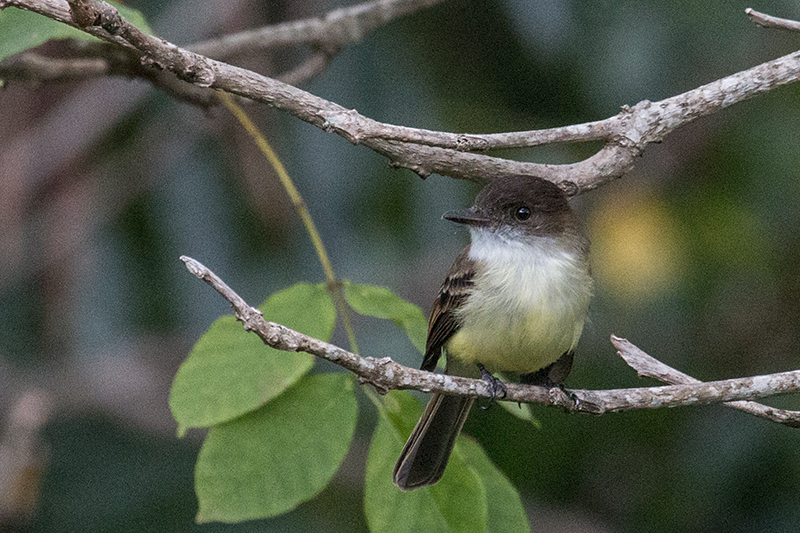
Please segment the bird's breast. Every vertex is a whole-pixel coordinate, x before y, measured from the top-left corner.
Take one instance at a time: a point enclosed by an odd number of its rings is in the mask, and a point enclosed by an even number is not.
[[[474,241],[469,257],[476,262],[476,273],[472,290],[456,314],[461,326],[447,344],[448,356],[454,356],[465,362],[480,362],[493,371],[533,372],[553,362],[577,344],[585,321],[592,290],[592,283],[585,258],[547,241],[538,245],[510,245],[506,243],[489,250],[486,245],[476,247]]]

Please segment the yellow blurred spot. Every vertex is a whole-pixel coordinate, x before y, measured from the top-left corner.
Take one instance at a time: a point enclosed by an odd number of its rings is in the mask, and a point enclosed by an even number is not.
[[[680,280],[686,255],[683,250],[678,225],[663,203],[653,195],[643,191],[627,190],[609,196],[592,211],[588,223],[588,229],[592,239],[592,266],[598,285],[615,296],[635,304],[643,304],[670,291]]]

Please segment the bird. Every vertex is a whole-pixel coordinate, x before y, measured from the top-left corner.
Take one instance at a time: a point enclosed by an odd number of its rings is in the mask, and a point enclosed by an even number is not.
[[[479,192],[472,207],[445,213],[442,218],[469,227],[472,241],[456,257],[432,305],[421,370],[434,371],[441,356],[446,356],[445,374],[486,379],[494,395],[505,392],[505,387],[492,374],[519,376],[520,383],[551,387],[561,385],[571,370],[574,353],[583,329],[593,291],[593,283],[589,261],[589,239],[562,189],[550,181],[536,177],[514,175],[495,178]],[[401,490],[411,490],[438,482],[443,475],[455,443],[474,402],[472,397],[434,393],[404,447],[394,469],[393,482]]]

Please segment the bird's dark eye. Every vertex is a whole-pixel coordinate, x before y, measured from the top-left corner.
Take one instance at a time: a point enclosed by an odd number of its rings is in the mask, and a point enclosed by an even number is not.
[[[531,214],[531,209],[525,206],[522,206],[515,209],[514,214],[515,218],[519,221],[524,221],[530,218]]]

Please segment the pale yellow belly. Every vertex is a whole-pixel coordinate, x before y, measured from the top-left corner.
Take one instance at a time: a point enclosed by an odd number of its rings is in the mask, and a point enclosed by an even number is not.
[[[526,316],[510,317],[499,315],[476,321],[480,325],[467,323],[446,344],[448,357],[456,357],[466,363],[482,363],[492,372],[510,371],[524,373],[533,372],[554,362],[564,353],[574,348],[580,336],[584,321],[583,317],[550,315],[535,309]]]

